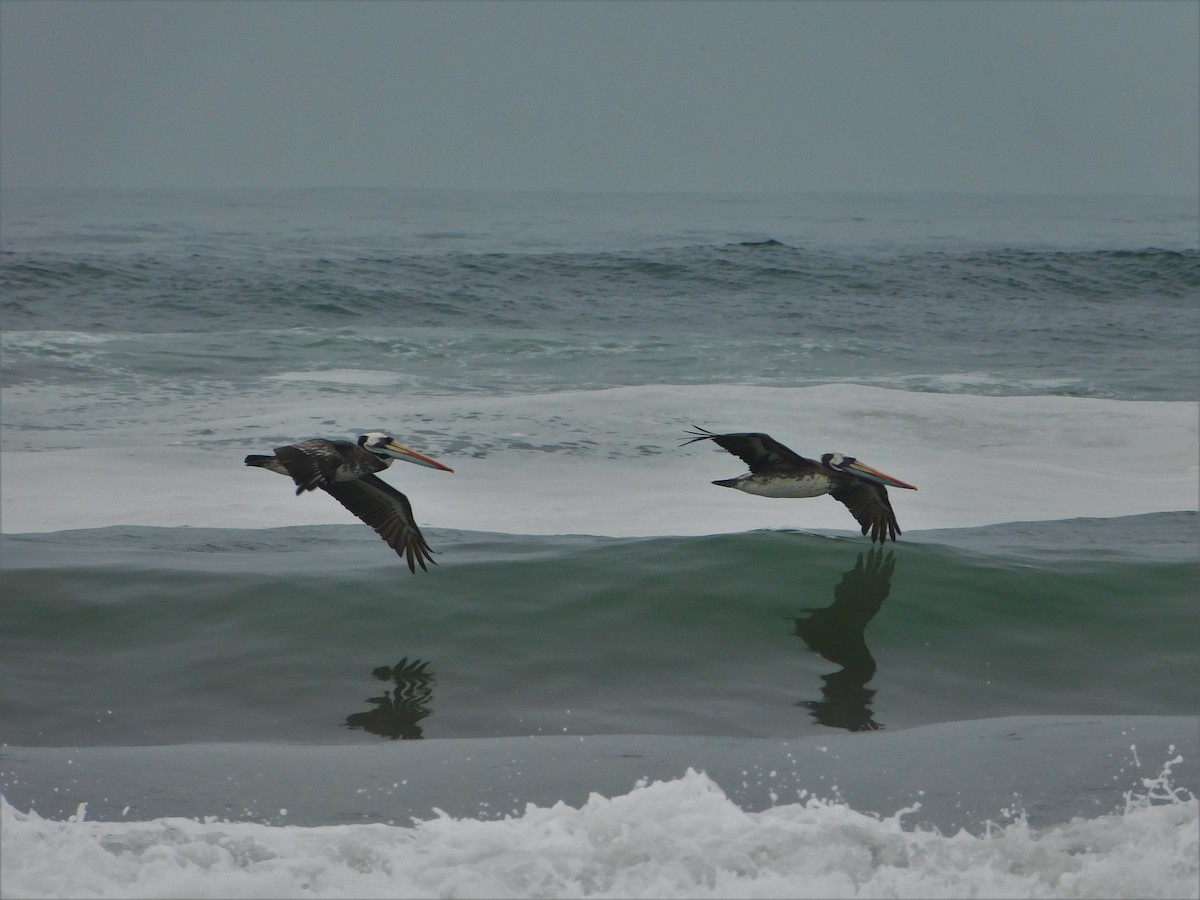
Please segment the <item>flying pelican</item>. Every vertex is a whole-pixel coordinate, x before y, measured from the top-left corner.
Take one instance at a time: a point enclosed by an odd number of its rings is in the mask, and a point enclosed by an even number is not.
[[[916,490],[914,486],[878,471],[843,453],[826,453],[818,461],[804,458],[764,433],[742,433],[718,434],[696,427],[684,445],[703,440],[711,440],[727,451],[741,458],[750,468],[750,473],[732,479],[716,480],[713,484],[767,497],[786,498],[806,498],[828,494],[845,505],[861,526],[863,536],[871,531],[871,540],[883,544],[888,536],[894,541],[901,532],[890,504],[885,486]]]
[[[427,572],[426,561],[433,562],[430,550],[414,519],[409,499],[373,474],[387,468],[397,459],[449,472],[453,469],[400,443],[383,432],[371,432],[358,437],[357,442],[316,438],[274,448],[274,456],[247,455],[245,465],[259,467],[291,477],[297,486],[296,495],[321,488],[357,517],[370,526],[402,557],[406,557],[409,568],[414,574],[417,563]]]

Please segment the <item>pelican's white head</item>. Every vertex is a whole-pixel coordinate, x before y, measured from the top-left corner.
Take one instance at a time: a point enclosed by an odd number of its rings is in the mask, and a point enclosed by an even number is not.
[[[822,462],[835,470],[867,481],[886,486],[916,490],[916,487],[877,470],[859,461],[854,457],[838,452],[822,455]]]
[[[431,458],[396,441],[393,437],[381,432],[370,432],[360,436],[357,442],[362,448],[384,459],[389,465],[393,459],[397,459],[445,471],[452,472],[453,469]]]

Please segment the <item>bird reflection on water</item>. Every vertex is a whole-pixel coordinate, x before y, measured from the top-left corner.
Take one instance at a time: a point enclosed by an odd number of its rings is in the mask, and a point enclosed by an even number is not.
[[[879,730],[885,726],[875,720],[871,705],[877,690],[866,687],[876,673],[876,663],[865,640],[865,630],[889,595],[896,564],[894,553],[877,548],[858,554],[855,565],[844,573],[834,589],[834,602],[825,608],[803,610],[805,615],[793,619],[795,632],[813,652],[842,668],[822,677],[821,700],[802,700],[795,705],[805,707],[819,724],[851,731]],[[371,672],[376,679],[394,684],[380,695],[366,698],[373,708],[346,716],[345,725],[391,739],[423,739],[422,721],[429,717],[435,677],[426,660],[404,658],[394,666],[381,666]]]
[[[823,676],[822,699],[802,701],[796,705],[807,707],[817,722],[823,725],[855,731],[879,730],[884,726],[875,721],[871,703],[876,691],[865,686],[876,673],[876,663],[865,641],[865,628],[880,609],[889,592],[896,563],[892,552],[873,549],[866,554],[859,553],[855,567],[844,573],[834,592],[834,602],[826,608],[805,610],[806,616],[794,619],[796,633],[809,648],[831,662],[841,666],[841,670]]]
[[[392,681],[395,688],[385,690],[381,696],[366,698],[375,707],[369,711],[350,714],[345,721],[350,729],[361,729],[387,738],[407,740],[423,738],[423,732],[419,723],[433,713],[427,706],[432,699],[434,675],[428,668],[428,662],[417,659],[411,661],[406,657],[394,666],[382,666],[374,669],[372,674],[381,681]]]

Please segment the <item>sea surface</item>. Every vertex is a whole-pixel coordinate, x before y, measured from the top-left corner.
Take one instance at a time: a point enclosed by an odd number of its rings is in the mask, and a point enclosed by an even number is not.
[[[882,195],[610,195],[444,191],[2,191],[0,195],[0,854],[4,897],[134,896],[1193,897],[1200,895],[1200,605],[1200,234],[1196,198]],[[408,495],[438,563],[414,575],[371,531],[321,492],[297,497],[290,483],[241,459],[308,436],[348,438],[381,429],[454,468],[453,474],[398,463],[381,476]],[[808,457],[840,449],[919,488],[890,491],[903,536],[873,546],[834,499],[770,500],[712,486],[745,466],[710,443],[683,445],[692,427],[766,432]]]

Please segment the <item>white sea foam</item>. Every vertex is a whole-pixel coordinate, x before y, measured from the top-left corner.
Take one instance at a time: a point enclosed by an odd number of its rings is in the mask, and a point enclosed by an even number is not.
[[[404,397],[402,411],[390,394],[338,395],[333,417],[315,419],[311,397],[269,407],[262,398],[170,422],[140,422],[131,408],[127,430],[71,431],[79,449],[7,450],[0,461],[4,532],[21,533],[123,524],[251,528],[355,521],[339,506],[320,496],[295,497],[280,478],[242,465],[241,456],[302,435],[348,435],[381,426],[456,467],[453,476],[411,466],[394,466],[385,477],[410,495],[422,525],[513,533],[698,534],[775,527],[848,530],[854,525],[844,509],[829,497],[800,501],[770,500],[714,487],[708,482],[744,472],[742,462],[706,444],[678,446],[692,422],[718,431],[765,430],[805,455],[841,449],[920,487],[919,492],[893,491],[893,503],[905,531],[1029,520],[1117,516],[1197,508],[1200,405],[1190,402],[1133,402],[1051,396],[995,397],[899,391],[847,384],[803,388],[653,386],[531,395]]]
[[[1200,874],[1197,800],[1193,797],[1138,797],[1122,812],[1035,830],[1021,818],[980,835],[903,829],[904,809],[886,818],[865,815],[839,803],[806,798],[758,812],[744,812],[706,775],[690,770],[680,779],[639,785],[625,795],[607,798],[594,794],[581,806],[528,807],[517,817],[487,821],[440,816],[411,828],[384,825],[282,826],[173,818],[141,822],[88,822],[83,804],[71,821],[54,821],[18,811],[0,798],[0,823],[4,832],[1,892],[5,897],[287,897],[291,896],[380,897],[1196,897]]]

